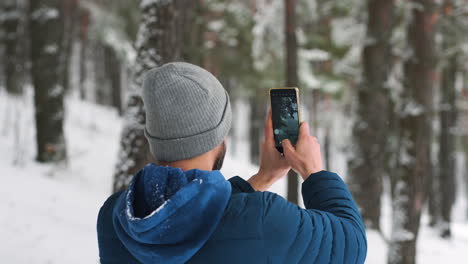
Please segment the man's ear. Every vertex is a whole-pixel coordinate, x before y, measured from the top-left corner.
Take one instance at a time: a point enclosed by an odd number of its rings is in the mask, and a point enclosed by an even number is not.
[[[221,152],[225,151],[227,145],[226,144],[226,139],[225,139],[216,147],[214,152],[217,157]]]
[[[223,144],[226,151],[227,151],[227,141],[226,137],[223,141]]]

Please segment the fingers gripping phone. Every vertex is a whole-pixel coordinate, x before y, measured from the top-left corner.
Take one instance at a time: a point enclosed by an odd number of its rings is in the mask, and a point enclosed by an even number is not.
[[[292,88],[270,88],[270,96],[272,113],[273,131],[276,149],[281,153],[283,153],[283,148],[281,144],[282,140],[287,139],[291,141],[292,145],[296,144],[298,138],[300,122],[299,89],[294,87]]]

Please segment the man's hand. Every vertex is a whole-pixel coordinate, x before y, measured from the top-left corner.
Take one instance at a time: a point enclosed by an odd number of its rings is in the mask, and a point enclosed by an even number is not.
[[[293,170],[300,174],[305,181],[310,174],[318,172],[323,170],[323,164],[321,155],[320,146],[316,137],[311,136],[309,130],[309,126],[307,122],[302,122],[300,126],[299,133],[299,137],[295,147],[291,143],[288,139],[283,140],[282,143],[284,154],[287,161],[292,166]]]
[[[271,108],[266,121],[265,130],[265,136],[264,140],[261,145],[260,160],[260,165],[259,172],[255,175],[251,177],[248,181],[254,189],[260,191],[264,191],[268,189],[273,183],[287,174],[291,167],[283,156],[277,151],[275,147],[275,143],[273,135],[273,129],[271,113]]]

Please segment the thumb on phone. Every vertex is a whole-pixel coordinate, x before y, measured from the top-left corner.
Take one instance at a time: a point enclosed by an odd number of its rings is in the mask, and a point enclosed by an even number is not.
[[[300,140],[310,136],[310,130],[308,122],[302,122],[300,125],[299,129],[299,133],[298,138]]]
[[[294,158],[295,154],[296,151],[294,147],[291,143],[289,139],[284,139],[281,144],[283,148],[284,155],[287,161],[288,160]]]

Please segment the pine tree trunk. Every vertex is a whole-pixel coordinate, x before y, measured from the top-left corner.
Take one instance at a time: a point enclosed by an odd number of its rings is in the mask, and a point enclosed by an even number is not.
[[[464,169],[465,167],[464,173],[465,191],[465,199],[467,199],[468,201],[468,135],[464,135],[461,140],[462,140],[464,156]],[[466,206],[466,218],[468,221],[468,203]]]
[[[73,44],[75,38],[76,24],[78,16],[78,0],[62,0],[63,4],[64,30],[63,43],[62,63],[63,67],[62,80],[62,84],[64,88],[65,92],[69,91],[70,85],[70,67],[69,67],[72,54],[72,50]]]
[[[443,68],[441,90],[440,123],[439,171],[439,189],[441,200],[441,222],[439,226],[441,229],[441,236],[446,238],[451,236],[451,232],[450,227],[452,207],[455,200],[455,159],[456,155],[455,150],[455,139],[454,131],[456,127],[457,110],[456,107],[456,91],[455,82],[457,71],[457,58],[458,54],[454,54],[449,59]]]
[[[0,24],[0,61],[3,62],[5,61],[5,55],[6,57],[4,50],[4,37],[3,30],[1,27],[1,21]],[[0,90],[1,92],[4,88],[6,91],[5,86],[6,85],[5,82],[4,63],[0,63]]]
[[[110,97],[111,93],[111,89],[106,69],[105,56],[105,45],[101,42],[97,40],[92,41],[92,46],[91,53],[94,79],[93,83],[97,84],[94,87],[95,102],[100,105],[107,106],[112,106]]]
[[[26,51],[24,36],[24,7],[16,0],[3,0],[4,2],[0,4],[3,10],[1,10],[2,14],[0,22],[4,31],[4,61],[3,61],[5,80],[5,84],[7,92],[13,95],[18,95],[22,94],[23,86],[26,73],[25,55]]]
[[[104,55],[105,61],[105,66],[107,78],[109,78],[110,82],[111,89],[112,95],[111,94],[112,100],[112,104],[117,110],[120,116],[122,113],[122,102],[121,95],[122,91],[121,82],[122,84],[121,77],[121,64],[116,53],[114,49],[108,45],[104,46],[105,57]]]
[[[196,1],[188,0],[174,0],[172,1],[158,1],[142,2],[141,7],[141,20],[136,44],[137,54],[133,83],[129,95],[127,107],[124,117],[124,126],[121,137],[120,144],[120,149],[116,169],[114,175],[114,191],[118,191],[127,187],[131,179],[131,177],[153,159],[150,154],[148,143],[144,135],[145,118],[145,114],[141,97],[141,86],[144,74],[150,69],[170,61],[187,59],[189,47],[191,40],[189,36],[191,25],[194,25],[194,17],[192,11]]]
[[[83,101],[87,96],[86,87],[87,73],[87,69],[86,65],[87,61],[88,34],[89,24],[90,15],[88,10],[81,8],[80,11],[80,24],[79,31],[80,49],[79,54],[80,52],[79,60],[80,58],[79,66],[80,70],[79,71],[79,85],[80,97]]]
[[[392,57],[390,40],[394,23],[394,0],[367,0],[367,7],[368,18],[367,25],[367,41],[362,54],[363,68],[363,81],[358,90],[357,114],[352,133],[354,146],[351,158],[348,163],[350,188],[354,198],[359,206],[363,218],[367,228],[380,229],[380,219],[382,184],[382,178],[385,173],[386,154],[389,146],[388,139],[390,104],[389,88],[384,86],[392,69]]]
[[[266,111],[265,106],[267,103],[265,99],[267,98],[267,91],[260,88],[254,96],[250,100],[251,111],[250,112],[250,126],[249,130],[250,148],[250,161],[254,164],[259,164],[260,158],[260,145],[261,139],[263,135],[263,131],[266,117]]]
[[[61,75],[63,72],[63,67],[61,59],[63,48],[63,34],[64,30],[63,17],[61,11],[61,0],[30,0],[30,24],[31,46],[32,78],[34,89],[35,115],[36,119],[37,159],[40,162],[54,162],[66,160],[66,148],[63,128],[64,114],[63,97],[64,99],[64,88],[61,81]]]
[[[462,146],[462,150],[464,154],[464,167],[463,178],[465,185],[465,198],[468,202],[468,109],[467,107],[463,108],[460,107],[460,122],[461,131],[463,134],[460,139]],[[463,102],[468,103],[468,68],[460,68],[460,74],[462,77],[461,81],[463,88],[461,94],[462,94],[461,98],[458,98],[458,102]],[[466,205],[466,220],[468,220],[468,203]]]
[[[310,108],[310,116],[309,120],[311,125],[310,128],[311,133],[317,135],[318,133],[319,122],[318,113],[319,106],[321,99],[321,93],[319,89],[313,89],[310,96],[307,97],[310,98],[311,105]]]
[[[413,17],[407,28],[407,38],[411,55],[404,63],[404,89],[402,97],[402,110],[400,114],[400,127],[399,158],[398,165],[395,169],[392,207],[393,215],[393,221],[388,258],[388,264],[416,264],[416,243],[418,235],[421,214],[425,196],[425,178],[430,168],[430,150],[432,130],[433,94],[433,88],[436,76],[434,40],[437,17],[434,0],[414,0],[414,5],[411,5]]]
[[[434,170],[435,168],[434,164],[430,164],[431,168],[426,176],[426,187],[428,195],[427,194],[427,199],[429,219],[429,227],[435,227],[439,223],[440,219],[441,212],[440,207],[440,197],[439,188],[439,178],[437,174]]]
[[[298,79],[298,64],[297,55],[298,51],[296,33],[296,8],[297,0],[285,0],[285,47],[286,61],[285,65],[286,67],[285,71],[286,77],[286,87],[298,87],[299,82]],[[298,175],[292,170],[288,171],[287,199],[291,202],[297,204],[298,202]]]
[[[438,162],[439,166],[437,184],[431,187],[436,191],[430,195],[439,198],[437,204],[440,207],[435,212],[438,214],[434,217],[438,220],[438,225],[441,237],[448,239],[451,235],[450,225],[452,208],[455,201],[455,195],[456,189],[455,187],[456,171],[455,167],[456,151],[455,145],[456,137],[454,133],[457,125],[456,86],[456,79],[458,71],[458,59],[460,54],[452,52],[448,57],[443,58],[442,75],[440,89],[441,98],[440,105],[440,124],[439,157]],[[446,52],[456,47],[456,36],[450,27],[456,26],[456,19],[452,13],[454,3],[450,0],[445,0],[442,8],[444,13],[441,23],[440,31],[442,35],[442,51]]]
[[[236,94],[233,90],[233,87],[237,87],[235,85],[235,79],[234,79],[230,77],[225,80],[225,81],[223,85],[228,92],[229,96],[230,94],[231,105],[233,116],[237,116],[238,109],[237,108],[239,100],[238,96]],[[234,156],[237,150],[238,141],[236,129],[236,122],[234,119],[232,129],[229,130],[228,136],[230,137],[229,152]]]
[[[331,132],[330,125],[327,125],[324,130],[325,134],[324,137],[323,150],[325,162],[325,169],[331,171]]]

